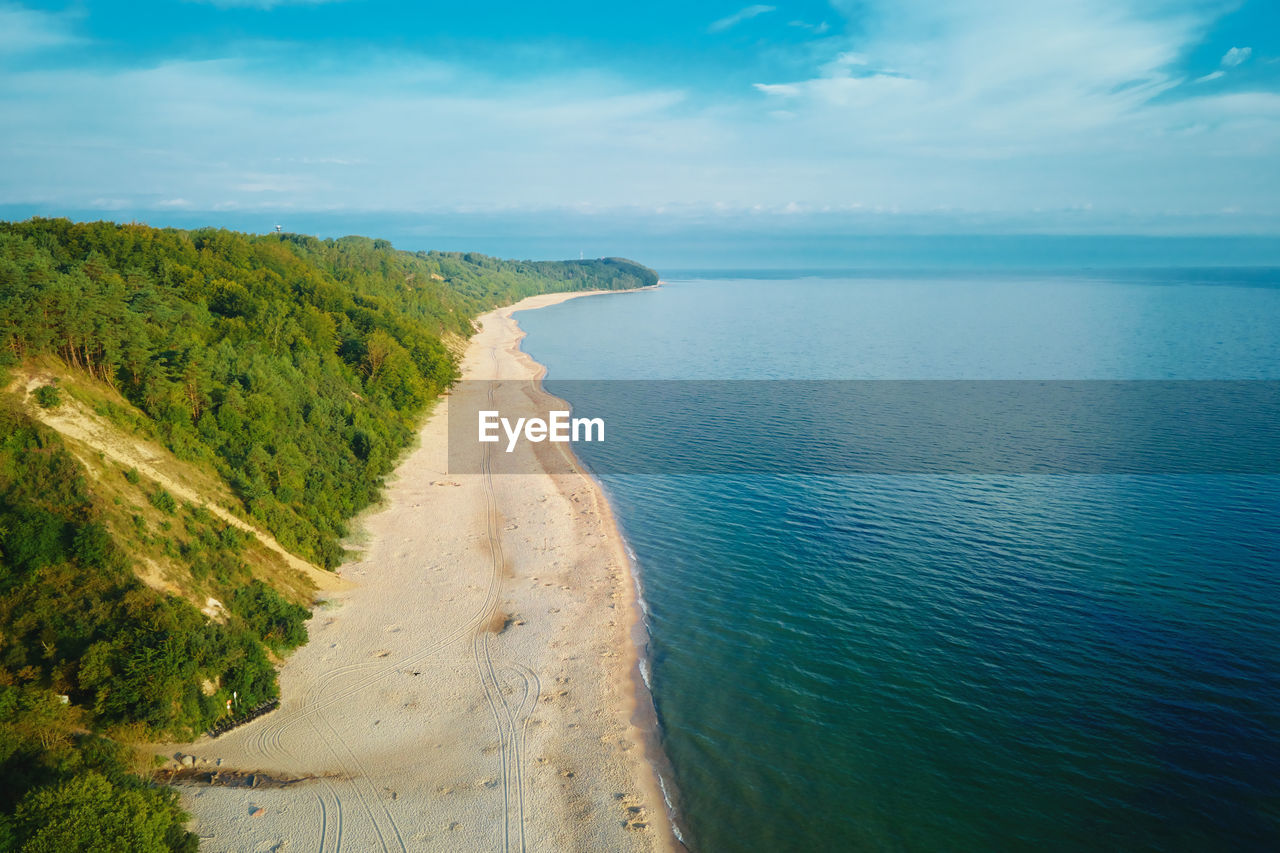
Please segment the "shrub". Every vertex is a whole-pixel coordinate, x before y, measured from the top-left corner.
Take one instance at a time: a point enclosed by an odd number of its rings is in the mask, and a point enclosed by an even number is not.
[[[61,395],[59,389],[53,384],[38,387],[34,393],[35,400],[42,408],[47,409],[56,408],[61,402]]]
[[[249,585],[236,591],[230,600],[230,609],[265,643],[277,652],[295,648],[306,642],[308,636],[305,622],[312,615],[306,608],[288,601],[273,589],[257,580],[252,580]]]
[[[158,488],[149,495],[149,500],[152,505],[166,514],[173,514],[176,510],[176,502],[172,495],[162,488]]]
[[[175,849],[192,850],[194,839],[174,820],[182,815],[175,805],[176,794],[168,790],[118,787],[100,773],[88,772],[57,786],[32,790],[20,803],[12,821],[13,840],[23,840],[20,849],[26,853],[67,853],[71,851],[102,851],[106,853],[169,853]]]

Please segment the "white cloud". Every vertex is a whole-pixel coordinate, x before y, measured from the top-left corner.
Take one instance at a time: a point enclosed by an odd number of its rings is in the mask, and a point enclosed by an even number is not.
[[[864,54],[850,51],[846,51],[839,54],[823,69],[829,73],[836,73],[857,67],[864,67],[870,64],[869,58]]]
[[[767,95],[775,95],[785,97],[798,97],[804,91],[802,85],[796,84],[774,84],[754,83],[754,88]]]
[[[47,49],[72,45],[83,42],[82,38],[75,33],[73,25],[77,16],[72,13],[57,14],[28,9],[18,5],[0,3],[0,55],[29,53]]]
[[[1112,0],[1051,0],[1033,5],[1014,0],[978,0],[963,7],[924,0],[881,0],[861,7],[866,32],[821,66],[818,75],[804,80],[766,81],[759,91],[807,99],[812,114],[852,138],[850,147],[867,148],[913,144],[925,149],[944,145],[973,152],[1056,149],[1075,134],[1091,134],[1129,120],[1156,96],[1176,86],[1181,81],[1169,70],[1203,30],[1205,20],[1184,12],[1153,19]],[[1074,137],[1086,145],[1106,141]]]
[[[406,55],[365,54],[311,61],[299,47],[253,44],[237,59],[177,62],[146,68],[31,70],[1,73],[0,201],[74,207],[90,204],[212,209],[382,210],[526,209],[582,203],[594,211],[629,206],[675,210],[760,209],[762,217],[791,210],[790,222],[858,200],[864,211],[986,211],[1016,222],[1015,211],[1087,209],[1089,217],[1213,212],[1227,207],[1280,214],[1280,95],[1195,85],[1172,70],[1200,42],[1213,17],[1189,7],[1150,17],[1150,0],[976,0],[966,9],[927,0],[873,0],[859,19],[859,36],[808,40],[812,72],[761,81],[734,97],[633,83],[601,72],[489,74],[478,68]]]
[[[775,11],[777,7],[757,4],[741,9],[733,14],[720,19],[709,25],[708,31],[712,33],[725,31],[755,17]]]
[[[1227,68],[1233,68],[1242,64],[1248,60],[1252,53],[1252,47],[1246,47],[1242,48],[1236,47],[1231,47],[1224,55],[1221,60],[1222,67]]]
[[[801,20],[792,20],[788,22],[788,26],[808,30],[818,35],[826,34],[830,28],[827,22],[823,21],[818,24],[814,24]]]
[[[760,81],[753,86],[763,99],[760,116],[826,168],[828,193],[845,190],[882,203],[917,207],[953,204],[966,208],[1036,206],[1067,208],[1087,197],[1096,209],[1183,208],[1215,209],[1209,199],[1243,192],[1267,210],[1280,207],[1265,194],[1280,191],[1280,172],[1273,165],[1280,148],[1280,97],[1264,94],[1246,104],[1229,101],[1215,90],[1174,92],[1187,81],[1175,70],[1221,11],[1193,3],[1097,0],[1049,0],[1031,5],[1017,0],[975,0],[962,6],[923,0],[837,0],[837,5],[859,22],[860,35],[833,39],[833,50],[808,78]],[[1253,173],[1259,183],[1244,190],[1229,190],[1225,182]],[[786,121],[773,117],[782,103]]]
[[[670,200],[670,181],[694,183],[723,147],[723,128],[701,117],[682,115],[685,94],[677,90],[634,89],[618,80],[583,74],[498,81],[464,69],[422,71],[409,59],[398,62],[360,62],[364,70],[345,68],[291,75],[268,74],[254,61],[175,62],[144,69],[33,71],[0,76],[0,109],[10,126],[0,138],[0,200],[71,205],[94,199],[131,197],[147,207],[178,197],[196,209],[274,204],[316,209],[338,205],[367,209],[413,209],[465,205],[537,205],[577,197],[598,204]],[[649,188],[629,184],[640,175]]]
[[[1195,79],[1194,83],[1204,83],[1213,81],[1224,77],[1226,73],[1225,69],[1237,68],[1249,59],[1252,53],[1252,47],[1233,47],[1225,53],[1220,62],[1220,69],[1211,72]]]

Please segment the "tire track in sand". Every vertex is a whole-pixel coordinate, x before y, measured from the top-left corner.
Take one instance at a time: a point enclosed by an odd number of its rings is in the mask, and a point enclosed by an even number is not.
[[[540,694],[540,681],[532,669],[519,663],[504,667],[495,666],[492,653],[493,634],[488,623],[498,603],[505,560],[501,538],[500,519],[493,482],[491,448],[487,443],[482,454],[482,476],[486,506],[486,530],[491,556],[491,587],[494,591],[488,613],[484,614],[473,635],[473,653],[479,678],[498,731],[502,776],[503,818],[502,850],[507,853],[513,849],[513,834],[520,852],[526,852],[524,778],[524,745],[529,718]],[[497,347],[490,347],[495,380],[499,373]],[[486,390],[486,398],[491,407],[495,403],[492,383]],[[507,697],[518,692],[520,696],[514,707]],[[505,686],[500,675],[509,680]]]
[[[486,506],[486,531],[490,554],[489,582],[484,601],[469,619],[429,646],[380,666],[355,683],[331,693],[328,688],[343,677],[375,665],[370,662],[355,663],[333,669],[307,688],[297,711],[269,716],[246,747],[270,761],[292,756],[283,738],[299,721],[307,720],[316,736],[351,779],[383,851],[391,851],[391,844],[408,853],[397,823],[370,783],[364,766],[320,712],[367,689],[393,673],[431,657],[470,632],[477,671],[500,738],[503,806],[503,851],[527,851],[525,821],[524,748],[529,720],[541,693],[540,680],[535,671],[520,663],[503,666],[494,663],[489,625],[500,599],[501,578],[505,562],[500,533],[500,518],[492,477],[490,449],[486,444],[482,465],[482,477]],[[331,783],[324,783],[334,802],[333,853],[343,849],[343,801]],[[324,797],[318,795],[321,828],[320,853],[324,853],[329,834],[329,816]],[[376,800],[387,831],[368,798]],[[497,371],[497,347],[489,350]],[[486,391],[490,402],[494,399],[492,386]]]

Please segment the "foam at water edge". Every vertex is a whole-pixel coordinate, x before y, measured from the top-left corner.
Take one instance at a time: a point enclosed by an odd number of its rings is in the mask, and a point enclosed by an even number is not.
[[[651,647],[650,610],[645,596],[637,557],[615,513],[615,525],[625,553],[637,603],[641,616],[632,632],[632,638],[637,654],[637,669],[644,687],[636,686],[637,699],[648,711],[641,715],[649,725],[645,732],[648,745],[646,752],[661,792],[670,828],[678,843],[687,849],[687,842],[679,826],[674,781],[668,782],[672,769],[663,747],[663,734],[651,682],[650,651]],[[612,509],[614,501],[604,483],[579,459],[579,464],[595,483]]]
[[[674,818],[675,808],[667,788],[665,779],[661,773],[657,773],[657,778],[660,789],[669,814]],[[686,840],[680,831],[677,823],[672,818],[671,823],[672,831],[677,840],[683,845],[687,845]]]

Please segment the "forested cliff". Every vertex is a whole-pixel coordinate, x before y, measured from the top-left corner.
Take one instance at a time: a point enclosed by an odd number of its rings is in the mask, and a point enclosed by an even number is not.
[[[625,259],[520,263],[471,254],[395,251],[387,242],[359,237],[325,240],[290,234],[255,236],[219,230],[183,231],[107,223],[33,220],[0,224],[0,485],[0,849],[77,849],[79,831],[112,820],[134,850],[187,849],[194,844],[168,791],[149,786],[128,741],[189,735],[225,720],[231,695],[245,709],[277,696],[272,658],[305,641],[310,588],[263,544],[277,542],[294,555],[330,570],[341,563],[348,520],[371,503],[429,403],[457,377],[456,354],[478,312],[550,290],[625,289],[656,283],[655,272]],[[102,435],[159,449],[141,472],[104,448]]]

